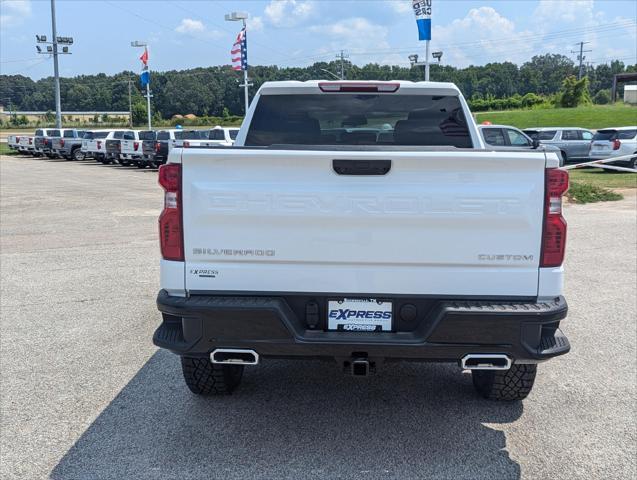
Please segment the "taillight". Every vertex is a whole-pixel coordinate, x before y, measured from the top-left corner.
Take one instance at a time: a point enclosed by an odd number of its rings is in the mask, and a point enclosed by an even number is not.
[[[44,140],[44,144],[47,145],[48,145],[48,139],[45,138]]]
[[[15,142],[18,143],[20,142],[20,137],[16,137],[16,138]]]
[[[134,142],[134,150],[137,151],[139,147],[139,142]]]
[[[365,93],[369,92],[374,93],[394,93],[400,88],[400,84],[396,83],[364,82],[319,82],[319,87],[322,92],[352,92]]]
[[[541,260],[540,267],[555,267],[559,266],[563,263],[565,251],[567,229],[567,225],[562,213],[562,197],[568,189],[569,183],[569,179],[567,171],[554,168],[546,169],[545,191],[545,205]]]
[[[161,253],[163,258],[167,260],[180,261],[184,261],[181,195],[181,164],[166,164],[159,167],[158,180],[165,192],[164,203],[164,208],[159,218],[159,229]]]
[[[29,138],[29,145],[31,145],[33,141],[33,138]]]
[[[101,143],[101,141],[97,141],[97,149],[100,150],[101,148],[102,141]]]
[[[60,145],[62,148],[65,144],[65,143],[64,139],[60,139]]]
[[[618,139],[614,139],[613,142],[613,150],[618,150],[621,146],[621,141]]]
[[[155,152],[159,153],[161,148],[161,144],[160,142],[156,142],[155,145]]]
[[[183,143],[183,147],[187,148],[190,147],[190,142],[188,141],[184,141]]]

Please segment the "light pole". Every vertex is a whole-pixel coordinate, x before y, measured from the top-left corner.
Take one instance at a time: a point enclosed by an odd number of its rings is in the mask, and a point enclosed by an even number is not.
[[[420,55],[416,54],[408,55],[412,67],[415,66],[423,66],[425,69],[425,81],[429,81],[429,63],[427,60],[426,62],[418,61]],[[441,51],[432,52],[432,57],[440,63],[443,52]]]
[[[247,35],[247,28],[246,21],[249,16],[248,12],[239,12],[235,11],[225,15],[225,21],[241,21],[243,26],[244,31],[244,35]],[[251,84],[249,84],[248,75],[248,66],[246,61],[245,69],[243,67],[244,80],[243,84],[239,84],[244,88],[245,112],[246,116],[248,111],[249,105],[249,93],[248,89]],[[247,49],[247,40],[246,42],[246,51]],[[246,53],[247,56],[247,50]]]
[[[146,89],[147,109],[147,113],[148,129],[152,131],[151,116],[151,105],[150,100],[152,95],[150,93],[150,77],[148,77],[148,81],[146,83]],[[131,47],[142,47],[147,50],[148,45],[146,42],[138,41],[131,42]],[[147,58],[146,60],[144,69],[149,73],[149,69],[147,63]],[[132,108],[131,110],[131,123],[132,121]]]
[[[58,49],[59,44],[63,45],[61,54],[70,54],[68,45],[73,43],[73,37],[57,37],[55,10],[55,0],[51,0],[52,42],[47,42],[47,35],[36,35],[37,43],[44,44],[48,44],[45,52],[41,47],[36,46],[38,54],[42,54],[53,55],[54,63],[55,100],[56,116],[56,128],[62,128],[60,84],[58,61],[58,56],[60,53]]]

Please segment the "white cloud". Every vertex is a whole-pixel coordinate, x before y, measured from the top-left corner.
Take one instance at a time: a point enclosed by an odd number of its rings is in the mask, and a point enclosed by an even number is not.
[[[0,27],[5,28],[20,25],[31,15],[31,0],[2,0],[0,3]]]
[[[585,61],[593,60],[597,63],[603,63],[613,58],[621,58],[628,57],[626,63],[634,62],[637,54],[637,30],[635,26],[635,19],[620,16],[610,19],[603,12],[596,10],[594,0],[541,0],[533,13],[534,25],[535,30],[548,36],[542,43],[542,47],[547,51],[551,51],[568,55],[576,62],[576,54],[572,54],[571,50],[576,51],[578,47],[577,42],[582,41],[587,42],[584,49],[593,51],[585,53]],[[554,30],[570,30],[574,33],[569,35],[550,35]]]
[[[262,17],[258,16],[253,16],[255,17],[249,17],[247,20],[247,27],[248,31],[262,31],[264,26],[264,23]]]
[[[472,64],[482,64],[491,61],[509,61],[517,63],[522,62],[528,59],[533,48],[529,39],[533,32],[517,30],[514,22],[500,14],[491,7],[478,7],[470,10],[464,18],[454,20],[446,26],[440,26],[434,25],[432,35],[432,45],[435,49],[442,48],[445,62],[452,65],[462,67]]]
[[[413,11],[412,2],[411,0],[385,0],[385,3],[389,5],[396,13],[401,14],[405,14]]]
[[[315,11],[315,3],[311,0],[272,0],[265,8],[264,13],[269,22],[278,27],[291,27],[295,26],[309,18]]]
[[[188,18],[183,18],[181,22],[175,29],[176,32],[184,34],[200,33],[206,30],[204,25],[201,21]]]
[[[210,30],[206,27],[202,21],[194,19],[188,18],[183,18],[180,23],[175,29],[176,32],[185,35],[187,35],[199,38],[218,38],[222,36],[222,33],[216,30]]]
[[[332,48],[343,49],[349,50],[353,52],[357,50],[364,51],[390,48],[387,40],[388,28],[384,26],[371,23],[368,19],[360,17],[352,17],[331,24],[323,25],[317,25],[310,28],[311,32],[326,36],[333,40],[331,44]]]

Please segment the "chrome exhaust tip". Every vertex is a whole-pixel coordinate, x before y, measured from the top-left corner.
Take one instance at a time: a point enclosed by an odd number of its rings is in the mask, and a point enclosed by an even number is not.
[[[509,356],[502,354],[469,354],[461,359],[461,368],[469,370],[509,370],[513,362]]]
[[[217,364],[246,365],[257,365],[259,362],[259,355],[254,350],[248,349],[238,349],[220,348],[213,351],[210,356],[212,363]]]

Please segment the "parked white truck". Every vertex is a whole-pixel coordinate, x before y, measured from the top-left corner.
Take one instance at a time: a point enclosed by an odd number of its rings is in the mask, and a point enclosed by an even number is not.
[[[227,394],[239,385],[244,367],[269,358],[332,358],[352,375],[367,375],[391,360],[452,362],[471,372],[475,388],[484,398],[520,401],[532,390],[538,362],[569,352],[570,344],[558,326],[568,312],[562,289],[566,226],[560,203],[569,183],[555,153],[486,150],[463,97],[454,84],[398,82],[266,82],[257,93],[233,147],[174,148],[158,176],[166,197],[159,223],[161,254],[161,288],[156,302],[164,320],[154,334],[154,343],[179,355],[186,384],[196,394]]]

